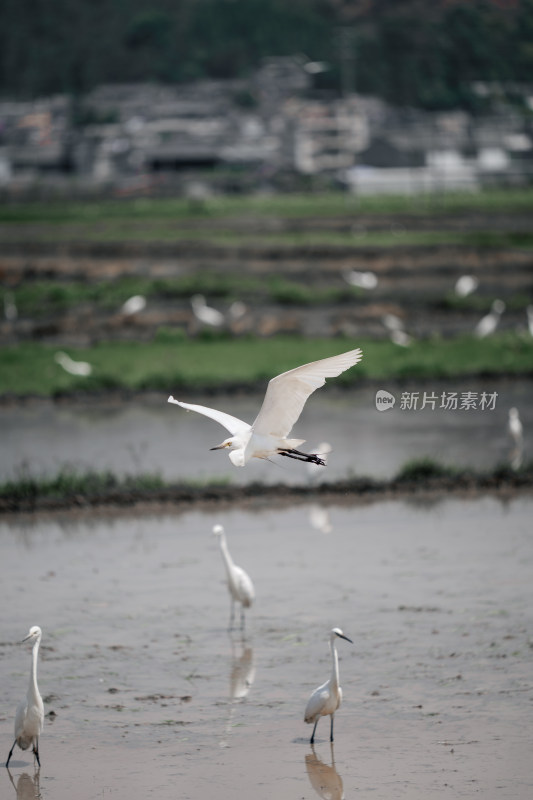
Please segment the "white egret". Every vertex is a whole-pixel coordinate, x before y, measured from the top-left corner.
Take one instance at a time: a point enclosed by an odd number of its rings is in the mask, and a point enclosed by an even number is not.
[[[24,751],[32,744],[32,750],[40,768],[39,748],[38,750],[39,737],[42,732],[44,719],[44,707],[37,683],[37,668],[38,652],[42,634],[41,628],[37,626],[32,626],[23,642],[33,642],[32,657],[29,685],[26,698],[19,703],[16,711],[14,731],[15,735],[15,740],[8,756],[6,766],[7,768],[16,744]]]
[[[226,568],[227,578],[227,584],[231,599],[231,610],[229,626],[230,631],[233,626],[235,607],[235,602],[241,603],[241,629],[243,629],[245,621],[244,612],[244,608],[250,608],[255,598],[255,590],[251,579],[245,571],[234,563],[228,549],[226,539],[224,528],[220,525],[213,526],[213,532],[219,539],[219,543],[222,556]]]
[[[334,714],[341,704],[343,695],[339,682],[339,674],[338,657],[335,643],[337,638],[341,638],[349,642],[354,643],[338,628],[333,628],[330,633],[329,642],[332,661],[332,669],[330,678],[323,684],[313,691],[309,699],[305,710],[304,719],[306,723],[315,723],[310,741],[313,745],[318,720],[322,716],[331,715],[330,740],[333,743]]]
[[[62,351],[56,352],[54,357],[56,362],[67,372],[72,375],[86,377],[92,373],[92,367],[90,363],[83,361],[75,361]]]
[[[531,336],[533,337],[533,305],[528,305],[526,310],[528,322],[528,329]]]
[[[252,425],[223,412],[199,405],[190,404],[179,401],[170,396],[167,401],[204,415],[216,421],[225,427],[232,435],[211,450],[230,448],[229,457],[234,465],[242,467],[253,457],[267,459],[274,454],[278,454],[299,460],[324,465],[324,460],[317,455],[304,453],[296,449],[306,440],[287,438],[293,426],[298,419],[308,398],[315,390],[324,385],[326,378],[337,376],[360,361],[363,353],[359,348],[339,355],[306,364],[281,374],[270,380],[259,414]]]
[[[141,295],[134,295],[126,300],[122,306],[119,312],[127,316],[130,316],[140,312],[146,307],[147,303],[146,298]]]
[[[15,322],[18,318],[18,310],[16,305],[14,293],[5,291],[3,300],[4,304],[4,313],[6,321],[11,322]]]
[[[509,411],[508,430],[516,446],[520,448],[523,446],[523,427],[517,407],[511,407]]]
[[[458,297],[466,297],[472,293],[476,290],[479,284],[478,279],[474,276],[466,275],[462,275],[457,281],[454,288],[455,292]]]
[[[501,299],[496,299],[492,304],[491,311],[478,322],[475,329],[475,335],[479,338],[484,338],[494,333],[499,324],[501,315],[505,310],[505,304]]]
[[[344,280],[350,285],[369,290],[376,288],[378,284],[378,279],[374,272],[369,271],[361,272],[355,270],[351,270],[343,273]]]
[[[219,311],[207,305],[204,296],[200,294],[196,294],[191,297],[190,300],[193,312],[198,321],[202,323],[214,327],[219,327],[224,324],[224,315]]]

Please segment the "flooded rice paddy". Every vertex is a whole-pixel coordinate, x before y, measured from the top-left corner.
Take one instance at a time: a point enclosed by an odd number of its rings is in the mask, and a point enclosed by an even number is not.
[[[390,478],[408,459],[429,456],[450,465],[488,469],[508,459],[512,446],[507,429],[508,411],[511,406],[519,408],[525,431],[525,458],[532,457],[527,435],[533,428],[533,383],[527,380],[495,381],[422,382],[398,387],[386,385],[347,392],[337,391],[332,387],[310,398],[292,434],[307,439],[306,447],[316,449],[322,441],[330,442],[334,450],[323,476],[332,481],[354,475]],[[224,429],[213,421],[168,404],[166,395],[160,394],[125,402],[57,403],[43,401],[26,403],[3,408],[0,417],[0,479],[12,478],[26,471],[34,475],[55,472],[67,464],[82,471],[110,469],[117,474],[158,473],[167,480],[229,479],[236,484],[254,481],[274,483],[303,483],[309,478],[306,465],[283,459],[274,464],[255,460],[244,471],[233,467],[224,452],[209,452],[209,448],[221,442],[226,436]],[[205,397],[187,396],[187,400],[218,408],[251,422],[258,412],[263,396]],[[445,410],[440,408],[442,392],[456,392],[459,398],[466,392],[497,394],[494,410]],[[389,390],[397,398],[394,408],[385,412],[376,410],[375,397],[378,388]],[[419,394],[418,409],[401,409],[401,393]],[[434,409],[428,404],[421,410],[424,392],[437,398]]]
[[[329,534],[313,528],[309,506],[216,513],[149,515],[62,514],[38,518],[21,516],[0,521],[3,575],[0,593],[3,616],[0,649],[0,733],[5,758],[11,745],[14,708],[26,689],[30,658],[28,647],[15,644],[34,623],[44,628],[38,679],[47,714],[40,749],[43,768],[36,774],[29,754],[16,749],[9,770],[0,771],[0,793],[3,798],[34,798],[38,786],[43,800],[163,798],[289,800],[352,797],[423,799],[441,797],[528,799],[532,796],[533,606],[531,521],[533,498],[524,496],[505,502],[488,497],[468,500],[444,499],[425,504],[400,501],[321,509],[329,516]],[[336,717],[336,743],[330,748],[328,720],[320,720],[314,749],[309,744],[311,729],[301,718],[309,692],[329,676],[328,630],[339,625],[355,643],[339,642],[341,680],[345,699]],[[211,528],[217,522],[224,523],[233,557],[253,576],[257,597],[244,634],[227,632],[229,605],[221,558]],[[173,444],[183,440],[179,426]]]

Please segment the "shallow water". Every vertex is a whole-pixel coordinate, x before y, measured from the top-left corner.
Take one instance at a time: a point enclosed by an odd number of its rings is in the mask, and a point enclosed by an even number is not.
[[[486,497],[475,500],[446,499],[426,505],[398,501],[327,509],[332,532],[323,535],[310,524],[310,507],[303,505],[287,509],[155,515],[63,515],[0,521],[0,545],[3,553],[0,598],[4,610],[1,639],[0,730],[6,757],[11,744],[14,707],[26,688],[30,651],[15,644],[34,623],[44,628],[38,684],[55,719],[46,718],[41,744],[40,789],[44,800],[151,797],[208,800],[228,797],[289,800],[321,796],[425,799],[436,796],[530,799],[533,789],[531,706],[533,699],[531,496],[505,503]],[[345,698],[335,720],[334,770],[326,720],[319,722],[315,752],[309,745],[310,728],[302,720],[307,695],[329,675],[328,630],[340,625],[355,645],[339,642],[341,680]],[[226,632],[229,607],[221,559],[211,527],[223,521],[234,558],[252,575],[258,597],[248,619],[246,638]],[[18,748],[9,767],[21,798],[34,779],[32,759]],[[18,797],[5,769],[0,772],[0,796]]]
[[[292,434],[307,439],[306,447],[315,451],[323,440],[332,444],[333,451],[322,477],[332,480],[354,474],[384,478],[393,476],[406,461],[415,457],[430,456],[452,465],[489,468],[509,458],[512,444],[507,431],[508,410],[512,405],[518,407],[524,424],[527,456],[532,454],[527,435],[533,428],[533,381],[508,381],[411,384],[400,389],[383,385],[395,394],[397,401],[394,408],[386,412],[377,411],[375,404],[376,387],[339,393],[330,386],[311,397]],[[35,474],[55,472],[67,463],[80,469],[111,469],[117,473],[157,472],[167,479],[229,479],[236,484],[253,481],[299,483],[309,480],[307,465],[278,457],[275,463],[265,463],[255,459],[243,470],[233,467],[225,453],[208,451],[226,437],[224,429],[213,421],[168,404],[166,394],[124,403],[56,404],[46,401],[2,409],[0,415],[0,479],[11,478],[25,470]],[[495,410],[447,411],[437,407],[414,410],[400,409],[401,393],[424,392],[440,397],[443,391],[498,393]],[[204,405],[212,405],[249,421],[255,419],[262,397],[220,397],[213,398],[186,398]]]

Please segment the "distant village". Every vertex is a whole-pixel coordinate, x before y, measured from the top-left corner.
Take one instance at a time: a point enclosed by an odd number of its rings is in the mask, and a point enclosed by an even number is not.
[[[239,80],[213,80],[175,86],[147,84],[101,86],[79,100],[62,95],[27,102],[0,100],[0,197],[15,198],[33,194],[130,196],[180,194],[199,204],[211,192],[277,191],[311,188],[341,188],[358,193],[409,193],[455,189],[473,189],[490,184],[523,185],[533,180],[533,89],[526,101],[530,114],[496,100],[491,113],[477,118],[463,111],[434,112],[390,106],[380,99],[354,94],[338,97],[315,89],[315,77],[325,66],[298,56],[267,59],[251,78]],[[480,94],[497,93],[497,87],[481,83],[475,88]]]

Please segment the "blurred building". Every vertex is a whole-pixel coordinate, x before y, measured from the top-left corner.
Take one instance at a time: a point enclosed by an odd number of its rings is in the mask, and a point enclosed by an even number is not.
[[[302,56],[267,59],[248,80],[202,81],[187,85],[107,85],[99,87],[75,104],[64,96],[28,102],[0,101],[0,185],[7,191],[19,191],[37,184],[89,191],[110,191],[122,194],[133,193],[186,192],[200,181],[222,190],[241,190],[272,184],[285,175],[287,188],[305,178],[315,177],[362,192],[408,192],[475,187],[488,182],[528,183],[533,173],[533,139],[529,118],[506,107],[487,116],[475,118],[463,111],[435,112],[391,107],[379,99],[350,94],[341,98],[317,90],[314,85],[317,66]]]

